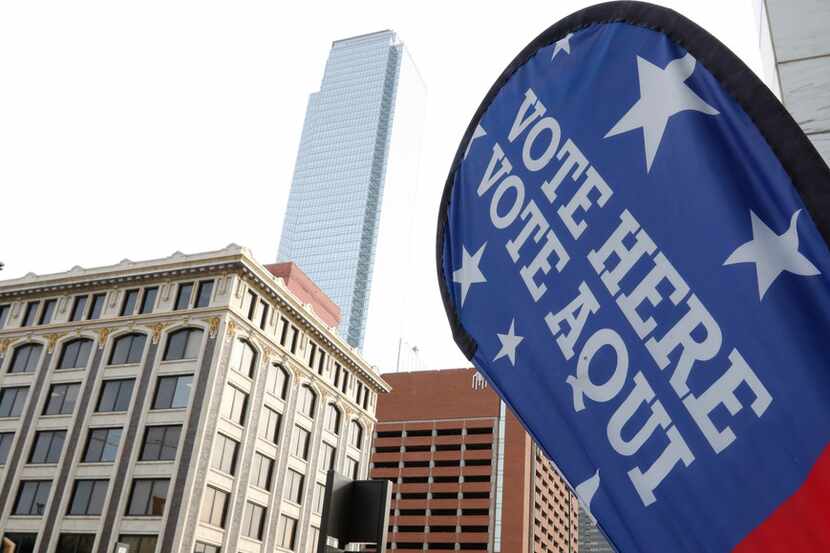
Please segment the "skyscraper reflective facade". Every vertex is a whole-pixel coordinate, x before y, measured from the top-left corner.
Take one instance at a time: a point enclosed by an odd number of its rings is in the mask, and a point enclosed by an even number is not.
[[[382,367],[393,364],[401,330],[412,222],[411,209],[415,199],[425,97],[425,87],[404,45],[392,31],[382,31],[333,42],[319,91],[310,96],[277,259],[293,261],[319,285],[342,309],[340,332],[354,346],[363,347],[364,339],[376,330],[383,338],[367,341],[366,358]],[[373,274],[376,265],[382,266],[384,271]]]

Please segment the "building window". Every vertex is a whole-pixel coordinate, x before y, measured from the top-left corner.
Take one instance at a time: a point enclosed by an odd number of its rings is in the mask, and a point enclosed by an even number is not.
[[[93,546],[95,539],[95,534],[86,534],[62,533],[60,535],[55,553],[92,553]]]
[[[120,337],[115,340],[109,362],[110,365],[134,364],[140,362],[142,357],[146,341],[146,335],[135,333],[125,335]]]
[[[129,553],[155,553],[157,542],[157,536],[153,535],[120,535],[118,541],[128,546]]]
[[[201,349],[203,334],[202,329],[192,328],[184,328],[176,331],[170,334],[168,338],[164,356],[164,361],[189,360],[197,358]]]
[[[270,368],[266,384],[266,390],[270,393],[278,397],[283,400],[287,399],[289,376],[287,370],[280,365],[274,364]]]
[[[38,324],[41,325],[46,325],[51,323],[54,313],[55,308],[57,303],[57,299],[51,299],[44,302],[43,309],[40,316]]]
[[[316,553],[318,548],[319,538],[320,529],[316,527],[312,526],[310,530],[310,545],[309,550],[308,548],[309,553]]]
[[[135,380],[133,379],[119,379],[115,380],[108,380],[103,382],[99,399],[95,412],[126,412],[129,408]]]
[[[174,310],[180,310],[189,308],[193,287],[193,282],[183,283],[179,284],[176,298],[174,306]]]
[[[293,470],[289,469],[286,474],[286,479],[283,498],[297,504],[302,504],[302,499],[304,483],[304,475]]]
[[[100,318],[103,312],[104,307],[105,303],[106,294],[104,293],[93,295],[88,316],[88,320],[96,320]]]
[[[137,302],[139,293],[139,289],[131,289],[125,291],[121,309],[120,312],[120,316],[130,316],[134,314],[135,309]]]
[[[15,504],[13,511],[13,515],[22,516],[43,516],[50,492],[51,484],[51,480],[32,480],[30,481],[21,481]]]
[[[199,282],[195,304],[195,308],[201,308],[208,307],[210,304],[214,283],[213,279]]]
[[[108,484],[108,480],[102,479],[80,479],[75,481],[73,493],[67,514],[74,516],[97,516],[102,514],[103,507],[107,492]]]
[[[330,470],[334,470],[336,459],[336,448],[328,443],[324,442],[321,445],[321,453],[319,463],[319,470],[325,472]]]
[[[208,486],[202,499],[200,520],[205,523],[216,527],[223,528],[225,527],[226,510],[229,494],[225,492],[212,487]]]
[[[142,298],[139,309],[139,314],[148,314],[153,312],[154,310],[158,292],[158,287],[148,287],[144,289]]]
[[[57,431],[45,431],[37,432],[35,438],[29,459],[29,464],[57,464],[60,458],[66,435],[66,431],[61,430]]]
[[[8,315],[10,311],[10,305],[6,304],[7,305],[0,305],[0,329],[4,328],[6,323],[8,319]]]
[[[70,383],[66,384],[56,384],[52,385],[44,408],[43,415],[63,415],[72,414],[77,401],[80,388],[80,383]]]
[[[291,330],[291,337],[290,352],[295,355],[299,344],[299,337],[300,333],[298,328],[292,325]]]
[[[278,445],[279,443],[279,436],[281,424],[281,414],[267,407],[263,407],[264,411],[263,415],[264,419],[263,423],[260,427],[260,436],[273,444]]]
[[[346,394],[349,381],[349,372],[345,369],[343,369],[343,378],[341,384],[341,389],[342,393]]]
[[[5,533],[2,537],[12,542],[15,546],[14,553],[33,553],[38,534],[32,533]]]
[[[253,346],[245,340],[240,340],[236,341],[232,359],[231,360],[231,367],[238,372],[250,378],[254,377],[257,360],[257,353]]]
[[[69,320],[70,322],[79,321],[83,319],[85,314],[85,309],[87,302],[88,298],[87,294],[82,296],[76,296],[73,301],[73,304]]]
[[[300,389],[298,398],[297,399],[297,408],[299,412],[310,418],[314,418],[316,403],[316,393],[307,385],[303,385]]]
[[[294,552],[296,539],[296,530],[297,520],[284,514],[280,516],[277,529],[276,545]]]
[[[221,434],[217,434],[217,438],[214,450],[212,462],[211,466],[216,469],[224,473],[231,475],[235,475],[237,455],[239,444],[238,442]]]
[[[175,460],[182,427],[181,425],[167,425],[163,426],[150,426],[145,429],[144,440],[140,457],[140,461],[168,461]]]
[[[21,323],[21,327],[33,326],[39,306],[40,301],[34,301],[32,302],[28,302],[26,306],[23,318]]]
[[[214,545],[208,544],[201,542],[196,542],[194,550],[194,553],[220,553],[220,547]]]
[[[340,428],[341,414],[339,409],[333,404],[327,404],[326,413],[326,430],[336,435],[340,433]]]
[[[308,344],[309,353],[308,354],[308,364],[309,368],[314,368],[316,354],[317,352],[317,345],[313,342],[309,341]]]
[[[353,480],[358,480],[358,474],[359,462],[347,456],[346,460],[344,470],[345,475]]]
[[[272,478],[272,474],[274,461],[258,452],[255,452],[251,468],[251,482],[253,485],[271,492]]]
[[[247,502],[247,507],[245,515],[242,522],[242,534],[247,537],[256,540],[262,540],[265,517],[266,512],[266,508],[257,504],[251,502]]]
[[[355,420],[350,421],[350,427],[349,444],[353,447],[359,450],[362,448],[363,436],[363,428],[361,424]]]
[[[249,300],[248,305],[248,311],[247,316],[248,320],[253,321],[255,316],[258,298],[257,294],[250,290],[248,290],[248,296]]]
[[[179,375],[175,376],[165,376],[159,377],[157,385],[152,410],[187,408],[192,387],[193,375]]]
[[[14,351],[8,373],[31,373],[36,370],[41,356],[42,348],[41,344],[27,344],[17,347]]]
[[[60,370],[78,368],[86,368],[93,343],[92,340],[82,338],[69,341],[64,344],[61,352],[56,370]]]
[[[28,395],[29,387],[9,387],[0,389],[0,418],[16,417],[20,416]]]
[[[0,434],[0,467],[7,463],[8,456],[11,450],[11,446],[14,438],[14,432],[5,432]]]
[[[122,428],[98,428],[89,430],[87,442],[83,459],[83,463],[91,463],[114,462],[118,449],[122,432]]]
[[[322,513],[324,504],[325,494],[325,485],[319,482],[315,482],[315,492],[313,504],[313,512],[318,513]]]
[[[260,326],[261,330],[265,330],[267,325],[267,321],[269,312],[269,304],[263,300],[260,300],[261,311],[260,316]]]
[[[304,460],[308,460],[309,444],[310,435],[308,431],[299,426],[295,426],[294,438],[291,449],[291,454],[296,457]]]
[[[134,479],[131,493],[126,515],[131,516],[162,516],[164,512],[170,479]]]
[[[288,336],[288,332],[290,325],[289,321],[285,317],[281,317],[280,320],[281,327],[280,336],[279,342],[281,346],[285,347],[287,343]]]
[[[223,400],[221,414],[226,418],[240,425],[244,425],[246,415],[248,395],[244,392],[230,385],[226,385]]]

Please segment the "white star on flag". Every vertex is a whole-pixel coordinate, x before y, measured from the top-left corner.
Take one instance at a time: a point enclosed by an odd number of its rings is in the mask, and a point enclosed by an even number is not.
[[[465,160],[470,151],[473,141],[487,134],[485,129],[479,124],[478,124],[475,129],[473,134],[469,141],[464,155]]]
[[[551,59],[552,60],[556,57],[559,52],[562,51],[569,55],[571,51],[570,46],[570,40],[574,33],[570,33],[555,43],[554,50]]]
[[[820,271],[803,255],[798,251],[799,243],[797,228],[797,220],[801,210],[797,210],[792,216],[789,229],[779,236],[754,213],[750,210],[753,239],[737,248],[725,261],[723,265],[730,265],[740,263],[755,263],[759,295],[759,300],[763,300],[764,295],[772,284],[782,272],[786,271],[801,276],[812,276],[819,275]]]
[[[461,284],[461,306],[463,307],[469,289],[472,284],[488,282],[479,268],[480,261],[486,247],[487,243],[485,242],[474,255],[470,255],[464,246],[462,246],[462,266],[453,272],[452,281]]]
[[[647,172],[649,172],[665,131],[669,118],[678,113],[689,110],[696,111],[711,115],[719,115],[718,111],[699,97],[685,82],[692,75],[697,61],[691,54],[687,54],[682,58],[676,59],[668,63],[664,70],[637,55],[640,98],[603,138],[607,138],[639,128],[643,128]]]
[[[493,361],[495,361],[503,357],[507,357],[510,359],[511,365],[515,366],[516,347],[524,340],[524,337],[516,335],[515,330],[515,319],[513,319],[507,334],[496,333],[501,345],[501,349]]]

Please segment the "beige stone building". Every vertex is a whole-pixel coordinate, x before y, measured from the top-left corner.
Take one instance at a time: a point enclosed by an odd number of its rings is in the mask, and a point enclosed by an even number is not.
[[[140,262],[125,260],[118,265],[0,281],[0,532],[23,553],[111,553],[119,543],[127,545],[130,553],[315,551],[326,471],[330,466],[354,477],[366,477],[378,394],[390,389],[377,374],[334,330],[340,312],[309,280],[291,265],[262,266],[243,248],[233,245],[219,251]]]

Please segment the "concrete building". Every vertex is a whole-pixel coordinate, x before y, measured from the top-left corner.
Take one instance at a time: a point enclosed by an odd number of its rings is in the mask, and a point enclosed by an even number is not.
[[[830,3],[825,0],[753,0],[766,82],[776,93],[827,162],[830,162],[830,32]]]
[[[383,376],[392,386],[392,392],[379,398],[377,431],[372,456],[371,478],[388,479],[393,483],[393,499],[390,514],[389,543],[392,550],[407,550],[507,553],[576,553],[578,549],[578,503],[566,485],[514,416],[496,394],[472,368],[388,374]]]
[[[220,251],[140,262],[125,260],[118,265],[0,281],[0,534],[18,545],[17,553],[112,553],[119,542],[128,545],[130,553],[252,553],[282,551],[315,551],[326,471],[331,467],[355,477],[367,475],[377,396],[390,388],[332,328],[337,322],[337,308],[293,266],[260,266],[245,249],[232,245]]]
[[[363,348],[368,360],[385,369],[395,368],[401,336],[405,338],[404,319],[406,295],[398,291],[408,289],[413,209],[418,183],[418,170],[426,95],[425,86],[405,46],[392,31],[387,30],[335,41],[332,45],[319,91],[310,95],[279,247],[278,260],[293,260],[344,311],[340,330],[350,344]],[[375,273],[375,265],[383,265],[384,271]]]

